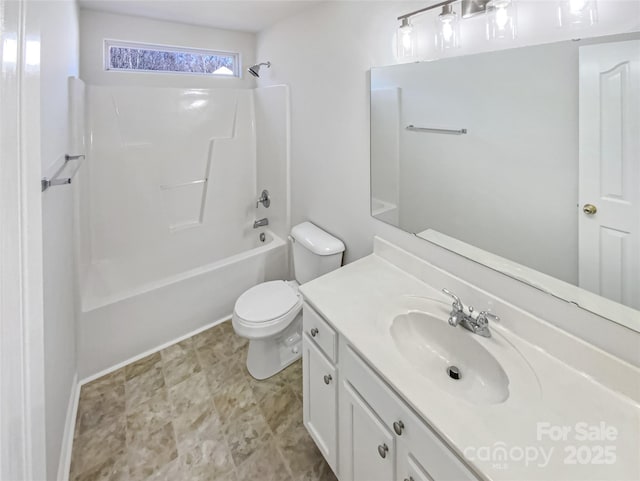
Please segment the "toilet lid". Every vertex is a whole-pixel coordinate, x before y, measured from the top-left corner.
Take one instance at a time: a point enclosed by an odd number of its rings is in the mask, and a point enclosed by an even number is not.
[[[239,297],[235,306],[235,311],[238,316],[244,320],[250,322],[263,322],[272,320],[283,316],[293,308],[298,302],[299,298],[295,291],[284,281],[278,280],[263,283],[253,287],[248,290]]]

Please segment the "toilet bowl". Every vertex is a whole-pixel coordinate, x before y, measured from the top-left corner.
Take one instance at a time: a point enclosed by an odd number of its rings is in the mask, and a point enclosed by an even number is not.
[[[275,280],[263,283],[249,289],[239,297],[236,303],[232,319],[232,324],[237,334],[250,340],[247,361],[247,367],[251,375],[258,380],[270,377],[286,367],[300,357],[302,298],[298,291],[298,284],[294,281]]]
[[[277,280],[263,283],[249,289],[239,297],[235,305],[233,323],[237,334],[248,339],[259,339],[276,335],[283,331],[295,318],[302,308],[302,298],[298,291],[298,284],[294,281],[287,281]]]
[[[302,325],[302,297],[298,290],[298,282],[306,282],[323,274],[340,267],[345,246],[342,242],[309,222],[305,222],[294,227],[291,232],[296,280],[291,281],[277,280],[261,283],[245,291],[236,301],[232,318],[232,324],[236,334],[250,340],[247,358],[247,369],[255,379],[265,379],[274,375],[301,357]]]

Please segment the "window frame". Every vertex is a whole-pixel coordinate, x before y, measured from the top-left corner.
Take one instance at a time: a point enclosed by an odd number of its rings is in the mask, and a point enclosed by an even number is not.
[[[186,47],[174,45],[158,44],[139,42],[125,41],[113,39],[103,39],[103,67],[105,72],[119,72],[160,74],[171,75],[190,75],[202,77],[209,77],[233,79],[242,79],[241,57],[240,53],[236,52],[221,50],[213,50],[200,48]],[[188,72],[165,70],[135,69],[117,68],[111,66],[110,61],[111,60],[110,51],[111,47],[129,48],[138,49],[153,50],[163,52],[175,52],[192,54],[229,56],[234,58],[234,63],[233,75],[218,74],[212,73]]]

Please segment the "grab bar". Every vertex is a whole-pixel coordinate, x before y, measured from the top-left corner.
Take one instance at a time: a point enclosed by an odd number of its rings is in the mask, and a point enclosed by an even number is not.
[[[408,125],[405,130],[420,132],[439,133],[443,134],[460,135],[467,134],[467,129],[447,129],[431,128],[417,127],[413,125]]]
[[[64,161],[62,165],[55,173],[51,178],[45,177],[41,178],[41,190],[42,192],[46,191],[49,187],[61,185],[71,184],[73,178],[79,169],[80,167],[80,161],[69,177],[61,178],[58,177],[65,168],[70,161],[75,160],[85,160],[85,154],[73,155],[65,154]]]

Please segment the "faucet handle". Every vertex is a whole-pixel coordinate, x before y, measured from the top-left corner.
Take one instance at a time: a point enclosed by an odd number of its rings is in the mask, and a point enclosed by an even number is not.
[[[256,208],[258,208],[259,204],[262,203],[265,208],[269,208],[270,206],[270,201],[271,203],[270,196],[268,190],[264,189],[256,202]]]
[[[499,321],[500,321],[500,317],[490,312],[486,311],[481,311],[478,315],[476,320],[478,324],[479,325],[484,327],[484,326],[488,325],[488,321],[491,320],[492,322]]]
[[[453,308],[458,311],[463,311],[464,307],[464,305],[459,297],[452,292],[445,288],[443,288],[442,291],[445,294],[450,297],[454,300],[453,304]]]

